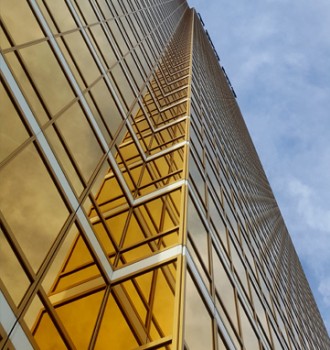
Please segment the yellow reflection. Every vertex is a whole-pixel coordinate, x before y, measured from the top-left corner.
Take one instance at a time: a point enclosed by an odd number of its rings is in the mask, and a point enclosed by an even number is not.
[[[33,333],[35,340],[41,349],[46,350],[67,350],[67,348],[59,334],[51,319],[47,313],[43,312],[41,316],[39,325]]]
[[[1,229],[0,230],[0,245],[1,249],[0,260],[0,272],[1,280],[4,284],[15,304],[18,306],[30,284],[29,280],[17,258],[15,255]]]
[[[4,23],[11,35],[14,40],[14,44],[16,45],[24,43],[44,37],[44,35],[39,25],[37,20],[33,14],[27,2],[19,0],[1,0],[1,15],[3,19]]]
[[[208,311],[189,273],[187,276],[186,292],[185,315],[185,323],[184,328],[185,336],[185,340],[190,350],[198,350],[202,349],[209,350],[213,349],[213,343],[212,320]]]
[[[27,47],[20,50],[23,60],[23,62],[37,87],[42,98],[53,115],[74,98],[73,92],[51,48],[47,41],[39,44]]]
[[[68,303],[55,308],[61,321],[77,349],[87,349],[93,332],[104,293],[104,290],[72,301]]]
[[[17,241],[35,272],[38,270],[65,222],[69,213],[57,189],[34,144],[31,144],[26,147],[12,160],[1,170],[0,195],[0,200],[2,204],[2,211]]]
[[[102,321],[100,329],[95,346],[95,349],[99,349],[101,350],[105,349],[120,350],[125,349],[130,350],[138,347],[138,343],[131,329],[124,316],[122,311],[115,300],[113,295],[110,295],[107,304],[105,311],[103,315]]]
[[[155,91],[144,96],[145,111],[138,110],[131,120],[138,137],[133,137],[129,128],[122,127],[120,114],[111,111],[116,109],[103,80],[101,80],[85,93],[98,115],[97,119],[103,133],[107,134],[106,127],[110,128],[109,137],[124,137],[111,149],[121,175],[112,168],[104,169],[107,173],[104,177],[99,175],[100,182],[96,187],[95,203],[93,199],[94,192],[88,193],[85,207],[89,212],[90,225],[114,268],[140,260],[178,243],[179,225],[181,221],[182,189],[164,188],[183,178],[186,154],[183,147],[157,157],[157,152],[163,151],[185,139],[187,123],[183,122],[170,126],[165,125],[184,115],[187,109],[187,102],[159,111],[159,105],[164,107],[187,95],[186,89],[172,95],[163,96],[155,82],[149,87]],[[175,300],[176,280],[176,262],[169,263],[146,272],[140,270],[138,275],[124,282],[114,281],[105,300],[104,291],[94,292],[91,286],[100,273],[87,242],[78,228],[74,225],[75,235],[65,251],[56,253],[62,259],[62,267],[54,278],[55,282],[49,298],[55,310],[44,310],[37,318],[34,335],[41,347],[63,348],[61,338],[55,330],[60,327],[77,349],[93,348],[98,349],[134,349],[142,345],[155,342],[154,347],[170,349],[173,335],[174,320],[178,313],[179,303]],[[84,189],[92,182],[103,152],[80,104],[75,103],[57,118],[55,125],[65,141],[65,150],[85,178]],[[80,54],[88,49],[77,31],[58,39],[61,45],[66,42],[70,51],[77,57],[75,75],[81,70],[81,79],[90,84],[100,74],[95,64],[89,65],[92,56]],[[134,98],[126,77],[121,66],[117,65],[111,72],[128,107]],[[71,90],[66,94],[59,93],[48,103],[47,91],[43,97],[51,111],[56,111],[59,104],[63,107],[72,94]],[[35,76],[36,85],[42,87],[48,72],[43,71]],[[41,48],[41,56],[48,57],[49,50],[45,43]],[[52,312],[59,320],[55,328],[48,313]],[[32,72],[35,68],[26,52],[25,60]],[[139,202],[129,201],[124,181],[133,199],[139,198]],[[46,344],[46,334],[54,335],[54,340]],[[149,199],[143,196],[162,189]],[[49,141],[55,149],[56,142],[49,136]],[[161,130],[153,130],[146,119],[156,128],[161,126]],[[183,71],[175,76],[175,80],[187,72]],[[63,73],[53,83],[55,88]],[[159,100],[156,104],[152,96],[156,96]],[[141,148],[145,151],[145,155],[140,154]],[[174,83],[173,88],[181,87]],[[86,203],[92,203],[89,209]]]
[[[141,345],[168,337],[172,337],[174,316],[174,292],[175,286],[170,284],[169,280],[175,281],[175,277],[171,273],[167,265],[152,271],[141,275],[123,283],[113,287],[108,299],[96,343],[96,349],[106,349],[111,343],[111,349],[117,350],[128,349],[126,350],[134,349]]]
[[[55,309],[60,321],[60,326],[65,328],[70,340],[74,345],[76,349],[87,349],[90,342],[103,297],[105,291],[100,291],[76,299],[70,300],[62,305],[55,306]],[[41,349],[66,349],[59,335],[56,330],[52,321],[48,313],[43,308],[32,333]]]
[[[71,287],[82,283],[90,279],[100,276],[100,272],[96,264],[81,235],[78,235],[71,249],[68,254],[66,261],[56,279],[53,291],[56,292],[67,289]]]
[[[0,97],[1,105],[0,118],[1,122],[0,133],[0,163],[13,151],[25,141],[29,136],[26,129],[23,124],[11,100],[7,94],[2,84],[1,83],[0,90]]]

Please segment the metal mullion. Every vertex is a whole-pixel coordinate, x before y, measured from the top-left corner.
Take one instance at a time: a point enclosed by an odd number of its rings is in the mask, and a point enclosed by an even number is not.
[[[139,186],[139,190],[143,189],[153,184],[155,184],[161,181],[164,181],[171,177],[173,177],[176,175],[177,175],[184,171],[183,170],[181,167],[181,169],[171,170],[171,165],[169,168],[170,172],[165,175],[161,177],[159,177],[160,175],[158,171],[158,177],[154,178],[149,184],[143,186]],[[148,171],[151,176],[152,177],[154,176],[150,174],[152,173]],[[177,179],[178,180],[182,179],[181,178]],[[154,166],[156,167],[155,164]],[[166,183],[165,185],[167,185]]]
[[[175,124],[176,124],[177,121],[182,121],[185,117],[187,118],[188,117],[186,113],[186,111],[181,111],[178,113],[174,113],[173,109],[171,109],[165,112],[171,115],[171,117],[167,116],[165,120],[164,119],[162,116],[162,120],[157,124],[155,124],[155,132],[160,131]]]
[[[181,284],[176,282],[178,282],[175,275],[173,276],[172,272],[169,267],[170,264],[173,264],[176,274],[178,270],[178,260],[183,256],[182,250],[180,254],[177,258],[177,259],[172,261],[168,264],[161,265],[160,268],[162,271],[164,275],[164,277],[170,289],[174,296],[174,300],[175,299],[176,287],[176,285]],[[165,251],[167,247],[163,246],[166,248],[164,249]],[[178,229],[179,231],[179,227],[178,225]]]
[[[161,98],[157,97],[157,100],[161,107],[162,108],[167,107],[167,106],[175,103],[186,97],[186,95],[177,96],[177,94],[173,93],[172,93],[167,96],[168,97]]]
[[[127,232],[132,216],[134,216],[134,208],[132,207],[130,207],[128,211],[127,217],[122,232],[118,246],[118,252],[115,258],[113,265],[116,266],[118,265],[119,259],[123,259],[122,258],[121,250],[125,242],[126,236],[127,236]],[[139,225],[139,222],[138,223]]]
[[[181,91],[188,88],[188,84],[184,84],[186,85],[183,85],[174,89],[174,90],[169,91],[171,92],[165,93],[163,94],[165,98],[166,97],[169,96],[173,94]]]
[[[135,194],[131,193],[135,191],[137,187],[137,183],[134,179],[133,175],[131,173],[129,166],[130,165],[129,162],[139,156],[135,156],[125,159],[124,158],[121,153],[119,149],[118,148],[118,153],[119,155],[124,168],[125,169],[134,187],[134,189],[133,191],[128,188],[130,195],[132,199],[131,201],[133,204],[134,199],[134,195]],[[123,175],[125,171],[125,170],[121,171],[121,174],[123,178],[123,180],[126,184],[126,181],[123,176]],[[135,163],[140,160],[138,160],[133,163]],[[142,165],[142,167],[144,163],[143,161]],[[124,190],[123,192],[125,193]],[[118,181],[118,178],[117,179]]]
[[[2,290],[2,282],[0,279],[0,303],[1,307],[0,322],[0,326],[3,331],[4,337],[1,342],[3,346],[2,349],[6,346],[13,350],[15,345],[20,346],[24,345],[27,350],[35,348],[35,342],[29,333],[24,324],[22,326],[19,322],[12,309],[12,306],[8,302]]]
[[[150,157],[148,160],[148,162],[156,160],[159,158],[164,157],[170,168],[168,169],[171,170],[171,165],[173,161],[171,159],[170,161],[166,158],[173,157],[173,153],[176,151],[180,152],[180,149],[184,147],[186,145],[181,143],[182,144],[178,144],[177,143],[178,147],[170,147],[169,150],[165,149],[164,148],[164,152],[162,151],[161,151],[158,153],[154,154],[154,157]],[[177,166],[176,169],[177,171],[181,171],[182,169],[180,170]],[[173,173],[173,170],[170,172]],[[169,175],[164,175],[167,176]],[[179,152],[178,154],[180,154]],[[169,157],[166,157],[167,156]]]
[[[175,125],[184,122],[190,117],[186,116],[184,116],[176,119],[173,118],[171,119],[175,119],[173,121],[166,124],[164,124],[164,125],[154,129],[153,130],[154,133],[160,132],[161,130],[166,129],[173,126],[177,126]]]
[[[248,303],[239,281],[238,281],[236,276],[227,272],[231,270],[231,262],[229,262],[227,256],[223,253],[223,249],[216,234],[213,232],[213,228],[209,225],[207,221],[204,222],[206,228],[207,227],[211,234],[213,245],[228,275],[238,294],[241,301],[244,305],[248,311],[247,313],[247,317],[252,319],[251,323],[256,333],[260,339],[263,345],[268,349],[267,342],[264,337],[261,333],[259,329],[259,325],[255,321],[253,317],[253,310],[251,306],[249,308]],[[190,192],[193,196],[194,202],[200,212],[200,204],[197,204],[195,195],[195,191],[189,185]],[[204,221],[204,217],[203,220]]]
[[[159,232],[159,230],[156,222],[152,214],[151,213],[151,212],[147,205],[143,205],[144,209],[146,212],[148,216],[148,217],[152,224],[154,229],[155,229],[156,232]],[[144,215],[139,213],[139,215],[142,215],[143,219],[144,219]],[[145,203],[143,204],[147,204],[149,203]],[[145,224],[147,225],[146,222]],[[146,220],[142,220],[144,221]]]
[[[174,210],[176,211],[176,214],[172,212],[173,208],[172,209],[173,206],[177,207],[176,206],[171,199],[172,204],[172,207],[167,205],[166,205],[165,209],[169,208],[168,209],[167,211],[170,217],[173,222],[176,222],[177,217],[180,217],[180,213],[178,210]],[[160,198],[163,203],[163,204],[167,201],[169,200],[166,195],[166,197],[165,199],[163,194]],[[150,218],[152,217],[150,211],[146,205],[145,210],[147,211]],[[153,219],[152,218],[154,226],[157,230],[157,226]],[[170,193],[174,191],[172,191],[166,194],[172,194]],[[161,189],[163,188],[165,187],[161,187]],[[144,197],[139,197],[142,198]]]
[[[186,98],[183,98],[173,103],[172,103],[169,105],[158,110],[159,113],[161,113],[173,108],[173,107],[177,107],[179,105],[189,101],[190,98],[188,97],[184,97]]]
[[[142,190],[149,187],[154,185],[156,188],[160,188],[164,187],[160,185],[156,185],[161,181],[165,181],[163,180],[166,179],[167,176],[172,176],[172,174],[170,174],[165,177],[161,178],[157,178],[145,185],[141,186],[138,187],[137,191],[138,191],[137,195],[139,195],[141,191]],[[149,174],[151,173],[148,170]],[[153,177],[152,175],[151,177]]]
[[[51,303],[48,297],[43,290],[38,290],[38,295],[46,311],[53,323],[63,341],[68,348],[69,349],[74,349],[75,347],[70,337],[56,312],[54,307]]]
[[[130,299],[129,295],[121,284],[117,284],[112,287],[112,294],[128,325],[131,329],[135,337],[139,344],[142,344],[149,340],[148,335],[146,331],[145,326],[141,318]]]
[[[140,207],[139,206],[134,209],[139,220],[145,228],[146,227],[147,227],[147,231],[152,232],[148,225],[146,221],[147,221],[145,217],[146,214],[142,214]],[[155,221],[153,216],[151,215],[150,211],[147,206],[148,203],[144,203],[143,205],[143,209],[144,209],[148,216],[148,218],[151,222],[153,226],[153,228],[157,233],[157,225]],[[151,236],[153,237],[154,236],[151,232]]]
[[[168,103],[166,103],[166,106],[162,106],[159,102],[159,99],[156,98],[154,94],[152,86],[149,87],[151,88],[148,88],[150,96],[151,96],[151,101],[152,99],[153,103],[157,109],[159,111],[157,112],[162,112],[164,108],[168,108]]]
[[[105,121],[104,116],[99,107],[92,93],[91,88],[93,87],[89,86],[91,87],[86,89],[86,94],[88,93],[91,99],[94,104],[97,111],[99,115],[104,127],[109,135],[111,140],[110,143],[110,144],[114,141],[115,137],[114,136],[113,131],[111,131],[108,125]],[[100,80],[104,81],[104,77],[102,74],[95,82],[95,84],[92,85],[96,85],[96,82],[100,81]],[[110,91],[109,90],[110,95],[112,95]]]
[[[134,62],[136,68],[139,70],[139,68],[134,58],[133,57],[133,52],[135,51],[129,51],[127,55],[126,54],[122,61],[122,65],[124,72],[127,72],[127,79],[131,82],[132,86],[133,89],[133,85],[137,92],[135,101],[137,101],[134,105],[138,104],[139,97],[141,96],[142,92],[134,75],[133,74],[131,69],[128,64],[125,58],[130,56]],[[143,77],[141,73],[140,74],[143,81]],[[130,110],[131,110],[134,108],[132,107]]]
[[[49,300],[50,304],[55,311],[59,307],[67,305],[75,301],[98,292],[106,289],[107,286],[101,276],[95,278],[91,278],[81,283],[76,283],[75,285],[71,286],[65,290],[55,293],[49,296],[47,296]],[[97,282],[94,285],[90,282]]]
[[[146,156],[144,150],[143,150],[138,138],[135,132],[134,131],[133,127],[129,121],[130,120],[126,120],[126,126],[130,135],[131,139],[135,144],[138,150],[139,154],[144,161],[146,161]]]
[[[144,240],[134,244],[126,247],[126,248],[121,249],[120,253],[126,253],[127,251],[134,250],[134,249],[144,245],[147,244],[148,244],[158,239],[160,239],[167,236],[172,234],[179,230],[179,226],[178,225],[166,231],[161,232],[144,239]],[[156,251],[157,251],[160,249],[158,248]]]
[[[69,255],[67,255],[66,260],[62,265],[60,271],[56,277],[50,290],[50,294],[54,293],[56,287],[57,287],[60,280],[61,276],[63,273],[62,271],[65,269],[72,255],[78,241],[80,234],[80,232],[75,238],[71,248],[70,249]]]
[[[60,39],[62,39],[63,44],[67,51],[69,56],[71,59],[73,64],[81,78],[83,82],[85,88],[87,88],[89,86],[81,70],[78,65],[74,56],[71,51],[70,47],[69,46],[66,42],[66,35],[60,37]],[[99,80],[102,75],[100,71],[100,74],[98,78],[95,79],[98,80]],[[83,40],[86,45],[86,46],[88,50],[88,46],[86,42],[83,37]],[[80,35],[81,34],[81,30],[79,30]],[[63,53],[63,54],[65,58],[65,53]],[[67,79],[70,81],[67,76]],[[66,74],[64,75],[68,76]]]
[[[141,159],[140,159],[130,163],[128,165],[124,164],[123,165],[124,169],[128,170],[130,170],[128,171],[133,170],[141,166],[146,163]],[[129,161],[129,159],[133,159],[136,157],[131,157],[133,158],[128,158]],[[110,178],[109,176],[108,178]]]
[[[158,231],[163,231],[164,229],[164,224],[166,212],[167,210],[168,202],[164,197],[164,200],[162,200],[162,208],[160,220]]]
[[[35,278],[37,282],[45,273],[45,269],[49,268],[49,263],[53,258],[61,243],[65,237],[69,226],[71,226],[74,214],[74,208],[68,204],[69,201],[61,190],[58,180],[50,164],[48,164],[48,159],[41,149],[35,145],[36,149],[40,156],[42,161],[47,169],[48,167],[49,174],[53,180],[56,187],[69,213],[67,218],[64,224],[60,230],[57,236],[54,240],[51,247],[44,260],[41,264]],[[19,252],[17,256],[22,257],[25,255]],[[40,280],[37,284],[41,284]],[[15,237],[12,235],[12,240]],[[15,244],[18,245],[17,241]]]
[[[36,141],[36,136],[34,135],[32,135],[18,146],[19,147],[16,147],[14,151],[13,151],[5,158],[1,161],[0,166],[0,170],[4,167],[20,153],[32,143],[35,143]]]
[[[208,313],[214,317],[221,332],[230,350],[237,350],[222,320],[220,315],[217,310],[213,300],[208,291],[199,273],[197,268],[192,259],[189,253],[189,250],[186,250],[185,253],[187,260],[187,264],[191,273],[191,276],[194,281],[196,287],[200,296],[204,302],[207,306]]]
[[[149,153],[150,152],[157,149],[157,148],[161,148],[162,150],[157,152],[157,153],[152,154],[151,156],[156,155],[160,152],[164,151],[163,150],[167,151],[167,147],[166,150],[164,147],[172,143],[174,149],[177,144],[180,144],[179,148],[180,147],[182,147],[182,143],[185,142],[186,145],[187,143],[187,141],[181,141],[183,142],[177,143],[174,142],[177,141],[184,137],[184,135],[180,135],[166,142],[161,144],[156,144],[158,145],[154,147],[150,149],[149,148]]]
[[[55,123],[52,125],[58,138],[66,153],[72,165],[78,176],[78,177],[82,184],[84,189],[86,189],[87,185],[87,184],[81,172],[80,168],[79,168],[75,159],[62,135],[62,133],[59,129]],[[66,175],[66,171],[62,168],[63,171],[68,179],[70,178]],[[60,159],[58,159],[58,163],[62,163]],[[59,158],[56,155],[54,151],[56,158]],[[47,128],[45,131],[47,132]]]
[[[148,237],[147,240],[149,237],[148,244],[149,246],[152,251],[154,252],[158,250],[156,244],[154,243],[154,239],[149,239],[155,237],[150,230],[148,225],[146,221],[144,216],[139,209],[140,208],[136,208],[132,211],[134,211],[134,216],[136,219],[140,228],[141,228],[144,237]],[[143,245],[143,243],[141,244],[139,244],[139,246]],[[144,242],[145,242],[145,240],[141,241]],[[135,245],[135,244],[133,246],[137,247]],[[121,249],[121,253],[122,255],[122,251]]]
[[[119,103],[118,102],[118,97],[113,88],[112,84],[109,79],[107,72],[104,67],[102,62],[100,60],[97,53],[94,48],[90,38],[88,36],[85,26],[81,25],[82,30],[81,33],[88,48],[91,53],[98,68],[104,77],[105,80],[111,92],[114,97],[115,102],[119,108],[120,111],[123,117],[127,116],[123,108],[120,108],[121,104]],[[71,4],[69,0],[65,0],[77,24],[82,24],[74,8]],[[95,13],[95,6],[92,6]],[[119,60],[116,64],[120,64]],[[133,88],[134,95],[135,94],[136,96],[136,94]],[[99,18],[99,14],[95,14],[98,16]],[[130,82],[129,83],[131,86]]]
[[[173,64],[174,58],[168,62],[171,64],[171,74],[178,74],[183,71],[189,69],[189,62],[190,64],[189,54],[186,55],[187,59],[185,59],[184,55],[181,54],[177,55],[175,55],[176,61],[178,61],[178,63]],[[178,55],[179,56],[179,60],[176,59],[178,59]]]
[[[150,149],[155,136],[153,130],[152,126],[149,121],[149,118],[146,118],[147,121],[150,126],[150,139],[148,144],[146,144],[146,160],[149,161],[150,153]]]
[[[146,120],[146,117],[144,112],[141,107],[140,102],[137,104],[139,105],[137,113],[133,117],[132,113],[129,117],[134,124],[135,125],[139,125],[137,124],[141,123]],[[146,129],[142,129],[141,132],[145,130],[148,130]]]
[[[156,252],[144,258],[126,265],[122,267],[115,270],[114,273],[112,282],[115,284],[120,283],[133,278],[144,273],[152,270],[156,268],[167,264],[176,261],[177,259],[182,253],[183,245],[176,245],[165,250]]]
[[[159,111],[160,107],[157,100],[154,96],[153,94],[152,87],[153,86],[149,85],[147,87],[148,93],[151,98],[150,100],[152,105],[154,105],[157,110]],[[147,104],[150,105],[150,103]]]
[[[88,23],[86,19],[86,15],[84,14],[77,1],[78,0],[69,0],[71,3],[74,2],[78,10],[80,15],[85,23],[84,25],[84,23],[80,21],[78,22],[74,17],[73,15],[73,17],[75,21],[79,28],[79,22],[83,25],[80,26],[80,28],[85,29],[92,24],[98,24],[98,22],[92,23]],[[93,12],[95,13],[95,11],[93,8]],[[69,9],[71,8],[69,7],[68,7]],[[76,9],[75,10],[77,13]]]
[[[145,162],[143,162],[139,176],[139,178],[138,178],[136,183],[136,187],[134,191],[133,196],[134,198],[138,195],[139,191],[140,184],[143,178],[145,169],[146,169],[147,165],[147,163]]]
[[[7,54],[13,52],[18,51],[22,49],[26,48],[30,46],[36,45],[41,43],[44,42],[48,41],[48,39],[47,37],[43,37],[43,38],[33,40],[26,43],[21,44],[17,45],[14,45],[11,47],[1,50],[2,54],[6,55]],[[6,32],[4,33],[8,35]],[[2,28],[5,29],[5,27]],[[8,40],[8,37],[7,38]]]
[[[169,97],[163,99],[167,101],[166,102],[163,106],[164,107],[168,105],[169,104],[173,104],[177,102],[182,100],[182,99],[186,98],[186,96],[188,95],[184,94],[177,96],[176,92],[174,96],[174,94],[170,94]],[[174,99],[171,101],[166,100],[170,97]]]
[[[164,273],[164,275],[166,279],[169,284],[170,288],[172,286],[171,281],[170,281],[168,276],[167,275],[167,270],[162,272]],[[171,289],[174,293],[173,288],[171,288]],[[166,268],[166,265],[163,267]],[[153,238],[152,236],[151,238]]]
[[[137,44],[140,40],[136,33],[135,27],[133,26],[131,16],[135,16],[134,15],[136,11],[127,12],[125,17],[131,32],[133,37]],[[132,45],[133,47],[136,45]]]
[[[145,148],[145,149],[144,153],[147,154],[149,146],[148,146],[150,142],[148,143],[147,144],[146,140],[149,136],[152,140],[153,131],[149,128],[145,128],[144,130],[137,130],[136,135],[137,133],[137,137],[140,143],[142,143]]]
[[[60,290],[49,295],[48,297],[50,301],[51,305],[55,306],[55,307],[64,305],[69,304],[74,301],[99,291],[108,287],[101,275],[98,276],[90,277],[81,282],[77,282],[70,285],[65,288],[67,289]]]
[[[211,286],[213,280],[212,275],[205,264],[202,258],[202,255],[196,246],[196,245],[191,234],[189,232],[188,236],[188,240],[192,247],[195,255],[197,256],[198,262],[202,268],[202,269],[206,276]],[[207,250],[208,248],[208,257],[210,257],[210,253],[211,251],[208,245]],[[208,259],[208,263],[210,264],[211,267],[211,263]],[[212,287],[210,289],[212,292]]]
[[[55,20],[55,16],[54,18],[52,11],[50,10],[48,5],[46,1],[44,0],[42,0],[42,3],[51,19],[55,27],[60,35],[65,34],[69,32],[72,32],[77,30],[78,29],[73,29],[69,31],[63,32],[61,32],[59,27]],[[31,9],[33,13],[33,9],[31,7]],[[40,26],[42,27],[41,24]]]
[[[149,92],[152,98],[153,102],[153,103],[157,109],[159,113],[163,112],[171,108],[176,106],[181,103],[185,102],[187,99],[187,97],[183,97],[176,100],[176,101],[169,103],[167,103],[163,106],[161,106],[158,101],[155,97],[153,93],[152,89],[149,89]]]
[[[98,42],[95,38],[95,36],[91,30],[89,29],[95,25],[89,25],[91,26],[87,26],[88,31],[92,38],[93,42],[93,47],[94,45],[97,49],[102,59],[103,63],[107,69],[105,70],[108,72],[114,67],[116,63],[111,66],[109,66],[105,58],[105,56]],[[104,28],[99,24],[104,23],[105,23],[105,21],[101,21],[94,26],[99,25],[100,25],[101,28],[105,35],[106,36]],[[109,43],[109,45],[112,49],[112,46],[110,42],[108,41]]]
[[[130,85],[133,89],[133,91],[136,97],[137,96],[139,95],[135,90],[133,87],[132,82],[131,84],[131,80],[127,73],[127,71],[124,66],[124,73],[126,77],[127,78]],[[152,67],[156,66],[154,65],[157,64],[157,60],[155,60],[155,64],[150,66]],[[121,55],[116,58],[120,59],[118,60],[121,61],[120,57]],[[145,38],[143,41],[144,41],[147,39]],[[151,67],[151,71],[153,70]],[[131,51],[130,49],[129,51]],[[99,18],[99,15],[98,16]]]
[[[55,287],[56,288],[61,280],[62,279],[66,277],[70,276],[76,273],[92,266],[94,265],[98,266],[97,265],[94,260],[90,262],[82,264],[68,271],[62,272],[58,274],[58,280]],[[56,294],[56,293],[55,289],[51,294]],[[78,285],[82,282],[77,282],[73,285],[78,284]],[[89,277],[89,279],[94,279],[94,277]],[[101,278],[101,273],[100,276]]]
[[[30,125],[37,137],[39,144],[41,148],[45,154],[47,160],[52,170],[52,176],[57,178],[56,182],[64,189],[59,193],[66,193],[67,203],[69,202],[73,210],[73,212],[76,211],[78,217],[81,222],[85,227],[87,229],[86,233],[94,249],[96,249],[103,257],[103,251],[99,249],[101,248],[95,241],[92,231],[90,227],[88,228],[87,220],[80,208],[80,205],[72,189],[56,159],[40,128],[15,81],[11,75],[4,62],[2,65],[6,70],[6,75],[10,82],[11,87],[19,101],[19,103],[24,111],[26,116],[29,120]],[[110,265],[106,265],[102,267],[106,271],[106,274],[111,276],[112,272]]]
[[[152,274],[150,292],[149,290],[148,305],[148,309],[145,322],[145,326],[147,330],[148,334],[150,334],[150,330],[151,322],[153,318],[153,307],[155,295],[155,291],[158,273],[158,269],[156,269],[151,272]]]
[[[97,339],[101,326],[104,316],[106,308],[111,292],[111,287],[107,286],[102,300],[98,314],[92,335],[89,343],[88,350],[92,350],[95,348]]]
[[[189,66],[187,66],[187,67],[173,71],[173,70],[168,71],[167,74],[164,75],[164,78],[167,84],[170,85],[179,81],[186,77],[189,73],[186,71],[189,71]]]
[[[159,90],[162,94],[163,96],[167,96],[165,95],[168,93],[164,92],[163,88],[163,85],[159,80],[157,75],[159,74],[155,73],[157,74],[153,74],[153,79],[156,83]]]
[[[106,222],[106,220],[103,216],[103,214],[101,210],[100,211],[100,207],[97,202],[94,198],[95,197],[91,196],[89,197],[93,205],[93,209],[95,210],[97,214],[99,219],[98,223],[101,222],[110,240],[113,245],[116,252],[118,253],[119,249],[119,247],[116,242],[112,235],[111,231],[109,230],[108,225]],[[107,254],[108,256],[108,253]]]
[[[132,283],[143,304],[146,310],[146,314],[148,314],[148,312],[149,306],[147,301],[137,281],[136,282],[136,277],[138,277],[146,273],[149,273],[155,270],[150,270],[152,271],[144,271],[140,272],[137,276],[131,278],[130,280]]]
[[[149,76],[155,69],[158,63],[158,61],[156,61],[149,75],[144,71],[143,65],[141,62],[141,58],[140,58],[135,50],[139,45],[139,41],[137,44],[133,46],[131,50],[129,52],[136,65],[136,67],[138,70],[141,76],[144,81],[142,87],[140,91],[141,92],[147,83],[148,79],[149,81]]]
[[[133,45],[128,35],[122,22],[121,18],[125,18],[127,21],[128,14],[125,14],[125,16],[122,16],[118,17],[117,22],[118,27],[127,46],[129,51],[133,48]]]
[[[174,304],[173,341],[173,345],[175,349],[182,350],[183,339],[184,325],[184,306],[186,295],[185,291],[186,269],[186,261],[185,252],[186,248],[181,244],[182,249],[180,254],[175,262],[174,262],[176,274],[173,276],[175,284],[174,286],[170,285],[173,290],[174,297]],[[185,200],[185,194],[186,192],[184,188],[182,192],[180,207],[183,207]],[[179,234],[179,238],[180,238],[182,227],[181,223],[184,222],[184,217],[182,216],[180,224]]]
[[[169,350],[168,345],[171,345],[173,340],[171,336],[166,336],[168,337],[162,337],[161,339],[150,342],[146,344],[142,345],[135,349],[136,350],[147,350],[164,349],[166,346],[166,350]]]
[[[106,205],[120,199],[124,197],[124,195],[119,195],[115,197],[114,197],[110,200],[105,201],[101,203],[94,202],[97,203],[98,208],[101,208]],[[100,212],[102,213],[104,212],[100,209]],[[92,219],[95,217],[90,218]],[[90,221],[93,223],[95,222]],[[97,216],[98,218],[98,215]]]
[[[229,324],[230,324],[232,330],[238,340],[240,340],[240,336],[239,332],[233,322],[231,317],[226,308],[226,307],[221,299],[221,297],[219,294],[218,290],[215,287],[215,295],[214,293],[215,300],[219,302],[223,312],[224,312],[225,315]],[[233,285],[233,290],[235,290],[235,288]],[[235,304],[235,308],[237,308],[236,305],[236,301]]]
[[[25,74],[27,79],[31,85],[32,89],[35,93],[37,97],[37,98],[45,112],[46,116],[51,120],[52,116],[40,93],[31,76],[28,70],[25,65],[22,57],[20,51],[15,50],[14,54],[18,61],[21,67]],[[27,101],[30,107],[31,104],[28,98],[26,98],[26,94],[22,88],[21,84],[15,79],[15,83],[19,88],[26,101]],[[1,57],[6,63],[5,57],[6,56],[1,55]],[[29,124],[24,117],[25,121],[25,125],[29,125]],[[14,78],[14,74],[13,74],[10,69],[10,73]],[[16,99],[16,96],[14,96],[14,92],[12,92],[12,94]],[[1,63],[0,67],[2,68],[3,66]],[[33,131],[30,128],[31,132]],[[22,114],[24,115],[24,111]],[[8,66],[7,62],[6,65]],[[18,107],[21,108],[21,106]],[[48,39],[47,42],[49,41]]]
[[[136,145],[137,150],[138,149],[137,142],[139,142],[139,140],[138,136],[135,135],[138,133],[134,132],[134,130],[132,126],[131,125],[132,132],[129,130],[126,134],[122,141],[118,146],[119,149],[121,149],[132,144]],[[134,139],[133,132],[135,136],[135,138]],[[141,152],[143,154],[144,153],[142,149],[142,152]],[[141,159],[142,158],[144,157],[141,155]],[[137,153],[139,153],[140,155],[140,152]]]
[[[20,302],[17,308],[17,311],[19,315],[17,318],[19,318],[22,312],[30,298],[36,288],[37,282],[37,273],[34,272],[33,269],[25,255],[17,240],[12,232],[3,215],[0,210],[0,222],[3,234],[16,257],[26,276],[30,283],[30,284]]]

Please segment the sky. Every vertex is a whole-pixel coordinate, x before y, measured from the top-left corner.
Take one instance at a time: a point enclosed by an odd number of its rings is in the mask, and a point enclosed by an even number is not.
[[[238,103],[270,183],[305,272],[329,334],[330,334],[330,0],[251,0],[188,0],[189,5],[200,13],[214,45],[236,93]]]

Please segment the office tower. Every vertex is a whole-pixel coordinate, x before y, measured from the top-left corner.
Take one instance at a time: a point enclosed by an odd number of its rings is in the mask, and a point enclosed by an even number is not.
[[[1,210],[0,348],[9,349],[243,349],[329,349],[329,339],[318,310],[269,185],[242,118],[231,85],[199,16],[185,1],[143,0],[136,1],[80,0],[2,0],[1,55]]]

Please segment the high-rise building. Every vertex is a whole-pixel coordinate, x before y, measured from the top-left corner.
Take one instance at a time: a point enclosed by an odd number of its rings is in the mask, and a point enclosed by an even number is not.
[[[147,349],[198,350],[221,349],[330,349],[329,338],[273,195],[241,115],[232,87],[199,15],[182,0],[55,0],[1,0],[1,101],[0,196],[1,200],[0,309],[0,349],[103,349],[116,350]]]

